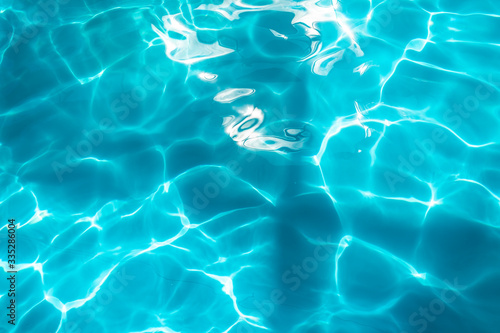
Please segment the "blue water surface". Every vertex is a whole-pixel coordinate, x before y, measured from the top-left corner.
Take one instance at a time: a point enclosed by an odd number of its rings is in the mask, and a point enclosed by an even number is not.
[[[162,1],[8,0],[0,1],[0,196],[1,332],[35,333],[181,332],[186,333],[500,333],[500,2],[493,0],[469,1],[435,0],[166,0]],[[8,219],[16,219],[16,325],[8,323]]]

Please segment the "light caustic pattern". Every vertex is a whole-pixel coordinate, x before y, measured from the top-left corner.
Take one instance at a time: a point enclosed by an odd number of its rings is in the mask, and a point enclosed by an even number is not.
[[[300,0],[124,1],[47,0],[38,2],[5,1],[0,4],[1,43],[0,156],[0,217],[17,219],[18,266],[17,326],[0,328],[18,332],[204,332],[393,333],[454,332],[495,333],[500,325],[500,264],[500,137],[499,126],[500,52],[500,6],[496,1]],[[0,252],[1,268],[8,272],[6,252]],[[8,237],[6,224],[0,231],[0,240]],[[6,304],[5,290],[0,290],[0,304]]]

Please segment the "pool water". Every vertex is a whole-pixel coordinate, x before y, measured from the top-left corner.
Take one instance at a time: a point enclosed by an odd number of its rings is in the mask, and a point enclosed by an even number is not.
[[[77,0],[7,1],[0,2],[0,212],[5,224],[0,230],[2,275],[0,332],[75,333],[127,332],[238,333],[282,332],[287,333],[497,333],[500,326],[500,77],[500,5],[497,1],[405,0],[215,0],[115,1]],[[8,219],[16,219],[16,324],[8,323],[9,288]]]

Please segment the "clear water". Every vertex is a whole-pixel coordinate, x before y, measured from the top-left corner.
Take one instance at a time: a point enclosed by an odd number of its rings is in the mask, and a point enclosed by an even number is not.
[[[17,220],[17,325],[7,324],[7,226],[0,229],[2,275],[0,332],[117,332],[248,333],[252,332],[357,333],[495,333],[500,325],[500,128],[500,5],[497,1],[405,0],[331,0],[147,1],[44,0],[40,1],[1,1],[0,74],[0,218]]]

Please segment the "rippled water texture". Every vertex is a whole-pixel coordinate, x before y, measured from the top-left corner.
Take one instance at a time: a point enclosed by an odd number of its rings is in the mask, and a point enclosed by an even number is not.
[[[407,0],[224,0],[188,1],[6,0],[0,2],[0,219],[17,219],[17,325],[7,325],[7,225],[0,228],[2,277],[0,332],[73,333],[129,332],[236,333],[497,333],[500,326],[500,47],[500,5],[499,1]]]

